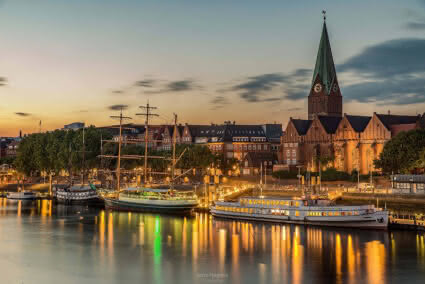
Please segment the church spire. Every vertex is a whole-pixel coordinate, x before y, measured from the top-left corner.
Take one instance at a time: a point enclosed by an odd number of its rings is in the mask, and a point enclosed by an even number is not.
[[[322,11],[324,20],[322,32],[318,51],[317,56],[315,67],[312,80],[312,85],[316,83],[318,78],[323,85],[323,86],[327,94],[330,94],[333,87],[334,83],[337,83],[336,78],[336,73],[328,34],[326,24],[326,11]]]
[[[308,115],[310,120],[317,116],[331,116],[342,117],[342,96],[338,84],[329,38],[326,25],[326,12],[323,10],[323,27],[313,75],[312,83],[308,99]]]

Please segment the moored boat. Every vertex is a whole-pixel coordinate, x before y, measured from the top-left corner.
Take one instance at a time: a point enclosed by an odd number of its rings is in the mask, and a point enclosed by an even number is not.
[[[198,204],[197,197],[191,192],[178,193],[178,192],[168,189],[138,188],[125,190],[119,194],[118,198],[104,198],[105,202],[105,208],[110,209],[124,211],[151,212],[171,213],[182,214],[191,212]]]
[[[37,197],[35,193],[30,191],[20,191],[18,192],[9,192],[7,195],[7,199],[18,200],[33,200]]]
[[[98,196],[95,186],[83,185],[74,185],[72,186],[60,187],[58,186],[54,188],[53,195],[55,199],[58,203],[67,204],[91,204],[89,205],[101,204],[103,203],[102,199]]]
[[[339,205],[334,205],[330,200],[324,199],[286,199],[274,197],[244,197],[235,202],[225,202],[217,201],[211,208],[211,214],[215,217],[270,222],[303,224],[325,226],[344,227],[370,229],[387,229],[388,225],[388,211],[376,208],[372,205],[349,206]]]

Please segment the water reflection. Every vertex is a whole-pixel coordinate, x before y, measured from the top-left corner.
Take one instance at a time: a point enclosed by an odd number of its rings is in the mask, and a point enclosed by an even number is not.
[[[58,205],[46,200],[30,202],[12,202],[0,199],[0,252],[13,252],[9,262],[7,257],[0,261],[0,271],[9,273],[9,279],[26,282],[57,281],[68,279],[72,282],[132,283],[136,282],[155,283],[191,282],[196,283],[367,283],[401,282],[408,274],[410,282],[420,281],[425,270],[425,242],[423,233],[344,230],[288,225],[265,224],[214,219],[206,213],[186,217],[93,210],[85,206],[73,207]],[[28,268],[11,274],[6,268],[15,264]],[[80,222],[80,217],[93,218],[93,222]],[[21,249],[35,246],[36,250]],[[42,261],[29,262],[32,258]]]

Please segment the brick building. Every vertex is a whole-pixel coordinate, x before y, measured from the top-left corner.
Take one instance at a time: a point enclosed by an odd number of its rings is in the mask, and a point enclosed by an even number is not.
[[[381,114],[374,113],[370,116],[342,115],[342,94],[339,87],[331,50],[326,24],[324,23],[311,86],[308,97],[308,120],[290,118],[285,133],[281,140],[282,147],[281,158],[285,168],[293,168],[300,166],[312,171],[317,171],[321,160],[328,160],[328,167],[334,167],[339,171],[351,172],[359,169],[362,174],[366,174],[374,170],[373,161],[378,158],[386,142],[402,131],[406,131],[425,126],[424,116]]]

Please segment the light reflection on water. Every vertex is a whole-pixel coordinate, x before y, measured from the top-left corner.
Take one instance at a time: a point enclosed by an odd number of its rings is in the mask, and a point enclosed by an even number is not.
[[[425,246],[424,233],[367,231],[337,229],[218,220],[205,213],[201,213],[188,217],[95,210],[83,206],[75,207],[57,205],[45,199],[32,202],[13,202],[0,199],[0,270],[4,283],[169,283],[375,283],[395,282],[423,283],[425,272]],[[80,215],[87,216],[84,222],[79,221]]]

